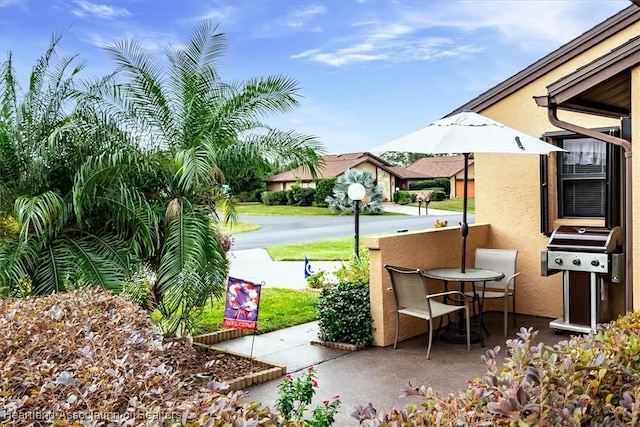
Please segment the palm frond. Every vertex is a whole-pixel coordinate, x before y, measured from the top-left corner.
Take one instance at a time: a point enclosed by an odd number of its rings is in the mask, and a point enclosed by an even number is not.
[[[53,231],[55,226],[60,224],[59,219],[65,214],[66,203],[58,194],[52,191],[48,191],[36,196],[22,196],[16,199],[14,207],[20,231],[20,239],[27,240],[30,234],[35,234],[38,238]]]
[[[124,240],[132,239],[137,243],[132,248],[132,252],[139,256],[149,256],[156,253],[159,243],[159,221],[151,206],[144,196],[135,188],[130,188],[125,182],[121,182],[105,194],[95,198],[96,209],[102,211],[107,225],[112,227],[117,235]]]
[[[187,43],[185,48],[180,50],[181,65],[184,70],[190,74],[198,75],[207,70],[216,68],[219,60],[226,47],[226,39],[223,33],[216,33],[217,25],[212,28],[211,21],[202,21],[193,31]]]
[[[152,55],[147,52],[140,44],[134,41],[122,41],[111,45],[106,48],[113,56],[118,66],[118,71],[127,78],[127,82],[122,84],[119,88],[120,92],[120,100],[125,104],[125,110],[137,118],[138,123],[147,123],[157,133],[156,137],[161,137],[165,141],[171,141],[176,135],[176,130],[174,126],[172,106],[164,90],[165,74],[161,65],[157,64]]]
[[[0,65],[0,77],[1,99],[0,122],[3,128],[10,125],[15,120],[17,108],[17,95],[18,83],[15,77],[15,73],[13,66],[12,53],[9,52],[7,60]],[[4,129],[2,131],[4,134]]]
[[[75,264],[72,254],[63,240],[59,240],[50,245],[44,247],[40,254],[38,268],[33,271],[34,293],[37,295],[44,295],[65,291],[72,268]]]
[[[124,150],[120,150],[114,153],[107,153],[89,157],[86,162],[82,165],[76,174],[72,192],[73,196],[74,210],[78,220],[81,221],[86,204],[91,203],[98,191],[98,185],[102,188],[108,187],[119,181],[124,173],[138,170],[144,165],[135,151]]]
[[[51,58],[55,56],[56,49],[63,36],[62,32],[58,32],[53,34],[49,45],[45,54],[37,60],[36,64],[32,69],[30,76],[29,92],[31,93],[38,94],[41,90],[46,77],[47,69],[48,69]]]
[[[183,207],[181,214],[172,221],[168,228],[157,278],[157,290],[161,297],[158,308],[165,319],[165,326],[172,332],[189,330],[193,325],[193,321],[198,309],[202,308],[208,299],[215,295],[222,295],[227,268],[226,256],[219,243],[211,233],[209,214],[202,210]]]
[[[0,240],[0,295],[7,295],[11,294],[13,289],[17,288],[22,281],[31,280],[33,273],[37,267],[40,248],[40,242],[35,239],[26,241],[18,240],[10,240]]]
[[[313,177],[317,176],[318,169],[322,164],[323,147],[313,136],[295,133],[291,131],[286,132],[271,128],[267,133],[245,135],[244,139],[238,140],[232,147],[218,152],[217,163],[221,165],[225,176],[234,170],[254,169],[263,175],[268,175],[285,170],[289,170],[301,167],[308,170]]]
[[[176,179],[182,194],[192,194],[199,187],[216,185],[216,181],[214,157],[214,152],[206,145],[201,145],[187,149],[179,150],[175,153]]]
[[[73,256],[76,267],[69,279],[72,284],[80,287],[101,286],[114,292],[119,293],[122,289],[124,282],[128,280],[130,274],[128,258],[122,254],[126,248],[122,245],[125,243],[112,236],[87,235],[81,239],[68,240],[68,247]]]

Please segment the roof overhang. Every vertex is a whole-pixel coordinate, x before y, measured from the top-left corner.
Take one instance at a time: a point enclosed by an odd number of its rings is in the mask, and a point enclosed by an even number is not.
[[[574,72],[547,86],[548,96],[535,98],[539,106],[547,107],[551,105],[560,109],[615,118],[626,117],[631,113],[631,69],[640,64],[640,36],[638,36],[605,55],[582,67]]]

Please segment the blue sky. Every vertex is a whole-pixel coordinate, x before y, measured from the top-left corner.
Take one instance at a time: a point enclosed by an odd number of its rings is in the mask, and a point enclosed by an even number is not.
[[[26,76],[35,61],[45,50],[54,32],[65,30],[61,54],[77,53],[87,62],[86,77],[105,74],[113,69],[113,62],[103,48],[104,44],[132,38],[161,55],[165,46],[184,42],[198,22],[208,18],[226,36],[228,45],[220,70],[224,79],[229,81],[254,77],[281,74],[296,78],[302,89],[301,107],[294,112],[266,119],[268,123],[279,128],[317,136],[329,153],[363,151],[420,128],[450,112],[631,4],[629,0],[538,0],[534,1],[430,0],[332,0],[318,1],[296,0],[240,0],[230,1],[192,0],[0,0],[0,57],[3,62],[12,50],[17,71]]]

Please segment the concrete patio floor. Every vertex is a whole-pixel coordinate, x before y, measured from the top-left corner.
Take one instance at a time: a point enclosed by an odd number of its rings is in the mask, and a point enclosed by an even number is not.
[[[288,372],[295,377],[303,370],[313,366],[317,372],[318,388],[311,409],[338,394],[342,403],[334,426],[357,426],[359,422],[350,416],[355,406],[371,403],[377,410],[399,408],[410,403],[419,403],[423,400],[419,396],[400,397],[401,389],[408,384],[431,387],[442,396],[466,389],[467,380],[485,375],[485,365],[480,358],[486,350],[499,346],[503,357],[506,339],[502,336],[502,313],[493,312],[485,314],[485,321],[491,333],[485,340],[485,348],[473,343],[471,352],[467,352],[466,345],[445,343],[434,338],[430,361],[426,359],[426,334],[398,343],[398,349],[373,347],[353,352],[309,344],[311,340],[317,339],[318,325],[314,322],[254,337],[248,336],[219,343],[215,347],[249,355],[253,344],[253,357],[286,366]],[[539,332],[535,341],[551,345],[568,337],[549,328],[550,319],[518,315],[518,327],[531,327]],[[278,385],[282,379],[277,379],[265,383],[252,386],[245,390],[251,395],[242,399],[247,402],[254,401],[273,408],[277,399]],[[509,338],[514,338],[517,331],[510,320]]]

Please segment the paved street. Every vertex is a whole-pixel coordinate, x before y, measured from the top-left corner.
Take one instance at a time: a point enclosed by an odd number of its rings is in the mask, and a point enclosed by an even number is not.
[[[234,240],[233,251],[260,248],[281,244],[303,242],[333,238],[353,236],[355,227],[354,216],[277,216],[239,215],[239,221],[258,224],[263,228],[259,230],[245,233],[234,234]],[[455,212],[429,210],[429,215],[424,215],[425,208],[421,210],[422,215],[418,216],[418,209],[397,206],[398,210],[402,210],[410,215],[386,216],[360,215],[360,236],[404,230],[412,231],[432,228],[436,219],[447,219],[450,225],[456,225],[462,220],[462,214]],[[467,219],[471,225],[474,221],[474,215],[470,214]],[[385,209],[394,209],[391,205]]]

